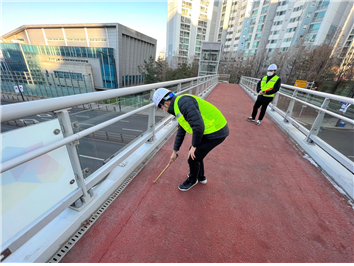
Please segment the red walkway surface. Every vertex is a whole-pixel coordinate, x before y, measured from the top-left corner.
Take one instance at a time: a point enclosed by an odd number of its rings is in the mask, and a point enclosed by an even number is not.
[[[226,84],[219,84],[207,99],[221,110],[228,121],[231,135],[205,158],[205,169],[208,183],[197,185],[187,192],[178,191],[178,185],[184,181],[188,172],[187,151],[191,142],[190,135],[186,138],[180,152],[180,156],[154,185],[154,180],[167,164],[173,147],[174,137],[170,139],[158,153],[117,198],[84,236],[64,258],[61,262],[116,262],[134,263],[177,262],[183,263],[204,262],[354,262],[354,234],[353,230],[354,211],[347,201],[326,179],[314,165],[304,158],[302,153],[296,146],[267,115],[259,127],[245,120],[250,116],[253,102],[238,85]]]

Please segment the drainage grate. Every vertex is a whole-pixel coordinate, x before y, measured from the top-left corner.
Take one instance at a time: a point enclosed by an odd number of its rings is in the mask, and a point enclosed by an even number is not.
[[[120,186],[101,206],[95,213],[93,213],[91,217],[83,223],[83,225],[67,242],[63,244],[60,248],[48,262],[49,263],[59,263],[63,258],[73,247],[84,234],[103,213],[108,207],[117,197],[128,185],[152,158],[167,141],[174,133],[177,130],[173,130],[154,150],[134,171]]]

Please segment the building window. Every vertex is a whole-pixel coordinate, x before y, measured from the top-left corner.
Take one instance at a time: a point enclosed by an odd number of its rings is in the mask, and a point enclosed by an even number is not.
[[[313,35],[307,35],[306,37],[306,41],[310,42],[314,42],[317,35],[315,34],[311,34]]]
[[[276,23],[275,21],[273,25],[275,26],[283,24],[283,21],[276,21]]]
[[[270,42],[271,44],[276,43],[277,43],[277,40],[271,40]]]
[[[261,25],[257,26],[257,32],[262,31],[264,26],[265,25]]]
[[[291,38],[287,38],[282,41],[284,42],[289,42],[293,39]]]
[[[259,20],[259,23],[264,23],[266,19],[267,16],[265,15],[263,16],[261,16]]]
[[[293,13],[294,12],[301,10],[302,10],[303,6],[299,6],[299,7],[293,9]]]
[[[286,31],[287,33],[291,32],[296,31],[296,27],[292,28],[288,28]]]
[[[255,41],[252,46],[252,48],[258,48],[260,42],[259,41]]]
[[[315,22],[317,22],[322,21],[325,15],[326,11],[321,11],[323,12],[319,12],[315,13],[313,20]]]
[[[268,12],[269,6],[265,6],[267,7],[263,7],[261,13],[261,15],[266,14]]]
[[[54,71],[54,76],[57,78],[70,78],[74,79],[83,80],[83,77],[81,73],[66,72],[60,71]]]
[[[191,23],[191,19],[190,18],[181,16],[181,22],[190,24]]]
[[[280,12],[276,12],[276,16],[280,16],[286,14],[286,11],[278,11]]]
[[[285,1],[283,1],[279,4],[282,6],[285,5],[289,3],[289,0]]]
[[[313,33],[318,32],[319,29],[321,24],[319,23],[315,24],[311,24],[309,28],[309,33]]]
[[[289,47],[285,47],[281,48],[281,51],[288,51],[289,49]]]

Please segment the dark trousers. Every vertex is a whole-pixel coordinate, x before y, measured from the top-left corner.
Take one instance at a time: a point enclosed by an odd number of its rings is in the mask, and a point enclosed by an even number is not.
[[[193,161],[189,156],[188,161],[190,170],[189,177],[189,181],[193,183],[195,183],[198,178],[204,177],[204,165],[203,160],[208,153],[214,148],[220,144],[224,141],[226,137],[225,138],[213,140],[213,141],[204,140],[203,139],[201,144],[196,148],[195,155],[196,157]]]
[[[267,107],[269,104],[269,102],[262,102],[257,100],[254,105],[253,107],[252,118],[255,119],[257,114],[257,112],[259,108],[260,106],[261,108],[261,110],[258,120],[262,120],[265,114]]]

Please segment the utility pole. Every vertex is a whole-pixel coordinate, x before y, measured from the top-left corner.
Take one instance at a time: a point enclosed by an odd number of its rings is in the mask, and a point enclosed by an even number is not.
[[[16,84],[16,87],[17,85],[18,90],[20,93],[23,100],[24,102],[25,100],[21,90],[20,89],[20,88],[17,77],[16,76],[16,82],[15,80]],[[14,73],[10,64],[6,61],[5,57],[3,57],[5,61],[9,67],[11,72],[12,77],[15,81],[14,77]]]

